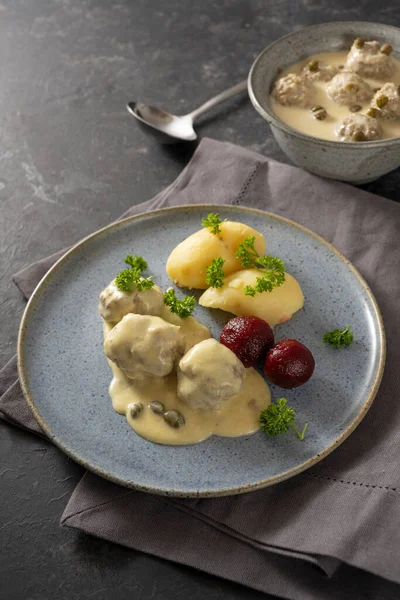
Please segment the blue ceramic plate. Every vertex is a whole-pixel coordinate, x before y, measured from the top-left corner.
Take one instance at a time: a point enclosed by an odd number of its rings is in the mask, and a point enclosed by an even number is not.
[[[356,427],[368,410],[378,389],[384,366],[385,350],[384,331],[379,310],[369,288],[353,266],[329,244],[308,230],[288,220],[260,211],[236,207],[203,205],[168,209],[134,217],[109,226],[85,239],[61,258],[40,283],[27,306],[21,325],[18,348],[20,379],[25,396],[36,419],[52,441],[74,460],[101,476],[126,486],[158,494],[181,496],[214,496],[241,493],[277,483],[310,467],[335,449]],[[296,338],[312,349],[316,362],[315,374],[307,384],[297,390],[287,391],[271,385],[273,399],[285,396],[296,411],[299,424],[309,421],[306,439],[301,442],[292,431],[277,438],[269,438],[261,432],[240,438],[213,437],[197,445],[181,446],[164,446],[149,442],[134,433],[123,417],[114,412],[108,393],[111,373],[103,352],[102,327],[97,308],[99,293],[120,270],[126,253],[135,253],[145,257],[158,285],[165,289],[171,285],[165,270],[166,259],[176,244],[200,228],[201,220],[211,210],[218,210],[222,218],[244,222],[265,234],[269,252],[284,259],[288,271],[299,280],[305,295],[305,307],[290,321],[275,328],[276,338]],[[348,325],[352,326],[356,338],[350,348],[335,350],[322,343],[323,332]],[[194,314],[217,338],[228,314],[198,306]]]

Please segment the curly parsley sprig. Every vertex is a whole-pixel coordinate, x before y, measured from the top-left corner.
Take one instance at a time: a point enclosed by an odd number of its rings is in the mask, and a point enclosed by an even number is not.
[[[353,341],[354,335],[350,330],[350,326],[349,326],[342,330],[336,329],[330,332],[327,332],[323,337],[323,342],[330,344],[334,348],[338,349],[346,346],[350,346]]]
[[[287,405],[287,401],[286,398],[280,398],[275,403],[271,403],[268,408],[262,411],[260,415],[260,428],[269,436],[277,436],[288,431],[291,426],[294,429],[299,439],[304,441],[305,434],[309,423],[306,423],[301,431],[299,430],[294,421],[296,416],[294,409]]]
[[[141,256],[128,254],[125,259],[125,263],[131,266],[131,268],[140,271],[138,272],[142,272],[147,269],[148,265],[147,263]]]
[[[186,318],[190,316],[194,310],[196,303],[195,297],[191,296],[186,296],[181,300],[177,298],[174,289],[170,287],[164,294],[164,303],[170,308],[171,312],[176,314],[182,318]]]
[[[255,296],[256,293],[261,293],[266,291],[270,292],[275,287],[279,287],[285,280],[285,266],[283,261],[277,257],[270,255],[260,256],[255,247],[255,236],[250,236],[243,241],[239,246],[236,255],[243,268],[248,269],[254,268],[259,270],[263,274],[256,279],[256,286],[247,285],[244,289],[245,295]]]
[[[225,261],[222,257],[214,258],[211,264],[207,266],[206,271],[206,276],[205,281],[210,287],[219,288],[223,286],[223,278],[225,275],[223,268]]]
[[[121,271],[115,279],[115,284],[119,290],[129,293],[135,288],[139,291],[151,289],[154,285],[154,283],[151,276],[145,278],[140,275],[148,266],[146,261],[141,257],[137,255],[132,255],[130,254],[126,256],[125,261],[131,267]]]
[[[247,238],[240,244],[236,253],[236,257],[244,268],[253,268],[257,266],[257,260],[259,257],[259,255],[255,248],[255,236],[251,236]]]
[[[225,221],[227,220],[222,221],[220,218],[218,213],[209,213],[206,217],[202,219],[202,226],[207,228],[209,229],[211,233],[216,235],[220,233],[221,231],[220,224]]]

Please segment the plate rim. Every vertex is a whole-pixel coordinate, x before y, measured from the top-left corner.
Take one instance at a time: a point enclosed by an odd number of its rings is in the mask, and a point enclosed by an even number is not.
[[[383,375],[386,358],[386,337],[382,314],[371,288],[355,266],[334,246],[322,237],[306,227],[286,217],[256,208],[225,204],[202,203],[202,204],[181,205],[143,212],[115,221],[83,238],[64,253],[46,273],[36,286],[29,299],[24,311],[18,332],[17,349],[17,361],[19,380],[24,397],[36,421],[52,443],[73,460],[88,470],[113,483],[135,490],[158,495],[187,498],[194,497],[217,497],[241,494],[271,486],[297,475],[321,461],[343,443],[362,421],[372,404],[378,391]],[[370,300],[376,317],[380,349],[375,377],[367,397],[354,418],[340,434],[320,452],[301,463],[281,473],[255,482],[217,490],[177,490],[159,487],[148,486],[123,479],[83,458],[62,441],[52,430],[41,415],[30,392],[29,380],[24,361],[24,348],[25,338],[31,314],[43,293],[55,274],[71,256],[75,256],[93,239],[129,223],[170,213],[186,211],[206,211],[211,209],[215,211],[234,210],[240,213],[249,213],[268,218],[298,229],[326,247],[340,259],[354,275]]]

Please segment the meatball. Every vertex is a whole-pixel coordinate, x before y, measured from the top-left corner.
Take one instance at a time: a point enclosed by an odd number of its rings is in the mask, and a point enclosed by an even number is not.
[[[390,56],[391,48],[388,44],[382,45],[376,41],[365,42],[359,37],[353,44],[348,55],[346,63],[346,69],[353,71],[364,77],[370,77],[380,79],[384,79],[389,77],[394,73],[395,67],[392,57]]]
[[[116,364],[130,379],[145,379],[151,377],[164,377],[171,373],[184,353],[185,343],[179,327],[170,324],[159,317],[155,316],[132,314],[127,314],[122,319],[109,333],[106,338],[104,344],[105,353],[108,359]]]
[[[155,285],[150,289],[141,291],[135,290],[131,292],[120,291],[116,284],[114,279],[100,294],[99,311],[101,316],[108,322],[118,322],[128,313],[144,314],[160,316],[164,305],[163,294],[160,288]]]
[[[303,72],[305,78],[310,81],[329,81],[340,71],[332,65],[327,65],[322,61],[312,60],[304,67]]]
[[[245,375],[245,368],[242,363],[231,350],[221,344],[214,339],[208,339],[197,344],[183,356],[178,365],[178,396],[190,406],[197,409],[211,409],[216,408],[227,399],[239,393],[242,387]]]
[[[296,105],[306,107],[310,105],[312,98],[312,87],[310,83],[306,78],[293,73],[289,73],[276,81],[271,95],[282,105]]]
[[[341,141],[351,142],[360,141],[366,141],[379,139],[381,137],[382,133],[381,127],[377,119],[363,114],[354,114],[344,118],[338,125],[337,130],[337,134]]]
[[[352,105],[367,102],[373,97],[373,90],[358,74],[347,71],[342,71],[333,77],[326,89],[328,96],[335,102],[342,105]]]
[[[371,108],[375,110],[376,117],[384,119],[394,119],[400,117],[400,91],[399,86],[391,82],[389,82],[384,84],[374,96],[371,102]]]

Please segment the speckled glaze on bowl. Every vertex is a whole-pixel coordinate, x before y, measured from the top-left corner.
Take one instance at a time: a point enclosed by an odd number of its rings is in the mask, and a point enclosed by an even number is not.
[[[88,469],[116,483],[152,493],[187,497],[228,495],[251,491],[286,479],[313,465],[335,449],[355,428],[368,410],[378,389],[383,370],[385,355],[384,331],[378,307],[367,285],[352,265],[329,244],[308,230],[290,221],[258,210],[236,207],[205,205],[167,209],[133,217],[109,226],[83,240],[59,260],[37,287],[26,309],[21,325],[18,344],[18,360],[21,385],[28,403],[36,419],[52,441],[73,459]],[[276,338],[294,337],[299,339],[313,351],[316,362],[315,376],[303,387],[290,391],[271,385],[273,399],[285,395],[296,410],[299,424],[310,422],[306,438],[302,443],[293,433],[270,439],[261,432],[239,438],[214,437],[196,445],[174,447],[154,444],[140,437],[131,430],[124,417],[114,412],[108,393],[111,372],[103,352],[102,325],[97,309],[99,293],[123,266],[125,254],[132,252],[145,257],[158,284],[164,289],[171,285],[165,270],[166,258],[176,244],[198,229],[202,218],[212,210],[218,210],[222,218],[244,222],[262,232],[267,239],[269,251],[285,260],[288,271],[298,278],[305,294],[305,307],[290,321],[275,328]],[[325,331],[351,323],[356,339],[350,349],[336,351],[322,343],[322,335]],[[195,316],[209,327],[216,338],[230,315],[196,306]]]
[[[249,96],[254,107],[269,124],[279,146],[296,165],[318,175],[355,184],[368,183],[393,170],[400,166],[400,138],[354,143],[325,140],[303,134],[286,124],[274,114],[269,104],[269,94],[272,85],[277,76],[277,69],[286,67],[312,54],[324,51],[337,51],[349,48],[356,37],[390,43],[394,47],[393,55],[400,59],[400,28],[377,23],[361,22],[333,22],[306,27],[281,38],[263,50],[254,62],[249,74],[248,81]]]

